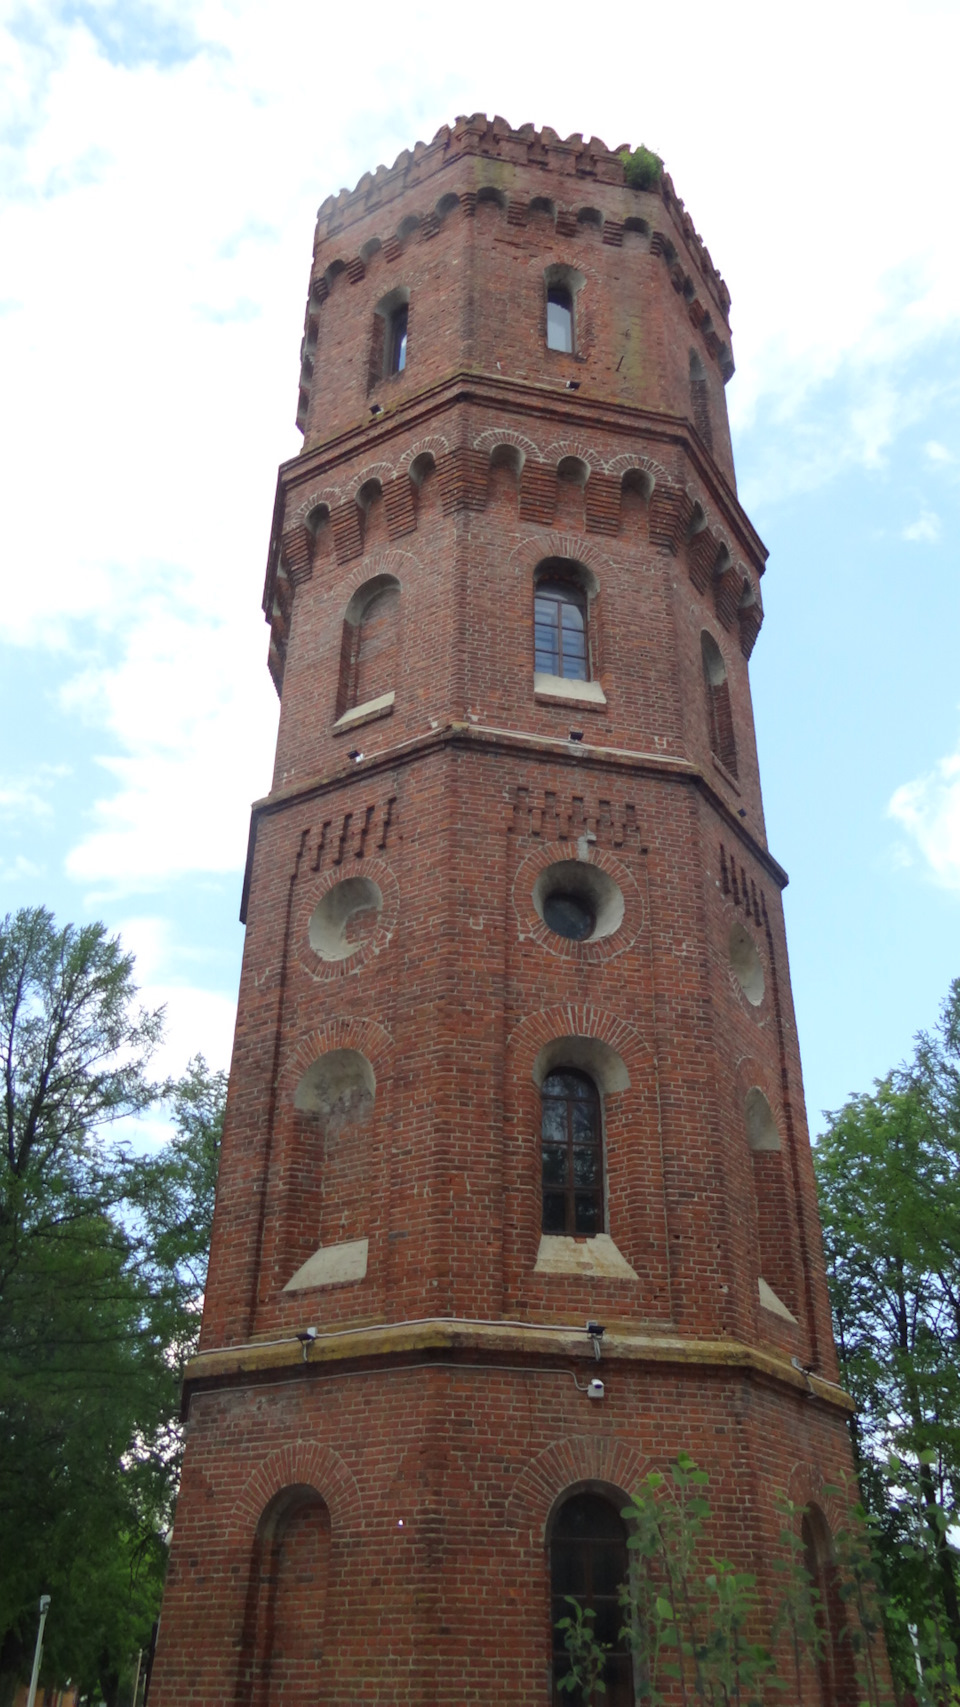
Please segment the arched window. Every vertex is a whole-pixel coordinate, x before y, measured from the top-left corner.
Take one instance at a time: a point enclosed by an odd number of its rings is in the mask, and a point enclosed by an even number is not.
[[[604,1231],[604,1200],[602,1122],[600,1097],[594,1081],[585,1073],[570,1069],[557,1069],[546,1076],[541,1085],[542,1231],[546,1234],[591,1237]]]
[[[574,318],[572,293],[565,285],[555,284],[548,287],[547,296],[547,348],[572,354],[574,347]]]
[[[406,362],[408,323],[408,303],[402,303],[395,308],[390,316],[387,355],[385,370],[388,375],[402,372],[405,368]]]
[[[611,1646],[602,1680],[605,1686],[604,1707],[634,1707],[631,1655],[620,1633],[624,1621],[618,1592],[628,1572],[627,1529],[614,1504],[597,1493],[581,1492],[566,1500],[555,1515],[550,1539],[551,1619],[553,1630],[553,1703],[559,1707],[573,1698],[559,1688],[560,1679],[570,1672],[570,1660],[557,1622],[573,1612],[566,1597],[573,1596],[584,1610],[593,1610],[592,1630],[600,1642]]]
[[[400,590],[399,583],[393,576],[380,576],[370,582],[352,597],[345,614],[342,643],[340,677],[337,705],[337,718],[352,710],[379,700],[395,689]]]
[[[843,1639],[849,1616],[839,1591],[838,1575],[829,1525],[820,1508],[812,1504],[803,1515],[801,1531],[804,1551],[804,1562],[810,1584],[816,1595],[815,1614],[823,1639],[823,1649],[816,1665],[819,1707],[855,1707],[862,1697],[857,1684],[853,1647],[849,1639]]]
[[[381,380],[404,372],[407,358],[410,290],[401,285],[386,295],[375,307],[369,357],[367,384],[368,394]]]
[[[260,1521],[254,1552],[252,1593],[248,1602],[248,1624],[244,1634],[245,1668],[252,1672],[246,1697],[254,1707],[266,1707],[281,1696],[292,1707],[307,1707],[316,1700],[322,1682],[325,1614],[328,1588],[330,1541],[330,1517],[325,1503],[313,1488],[297,1485],[284,1490],[269,1504]]]
[[[737,757],[729,689],[725,664],[717,643],[707,631],[701,633],[701,647],[706,699],[710,746],[713,753],[733,776],[737,776]]]
[[[586,594],[574,581],[554,572],[553,566],[547,564],[535,581],[535,671],[567,679],[585,681],[589,679],[589,665]]]
[[[747,1141],[751,1154],[756,1210],[760,1298],[766,1308],[795,1320],[798,1307],[793,1229],[784,1172],[780,1134],[768,1099],[759,1087],[754,1086],[747,1093],[744,1112]]]

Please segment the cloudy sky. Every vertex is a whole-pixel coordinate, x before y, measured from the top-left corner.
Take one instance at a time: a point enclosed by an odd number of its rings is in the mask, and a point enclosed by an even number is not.
[[[960,969],[960,718],[957,529],[960,488],[960,270],[955,121],[960,5],[883,0],[644,7],[386,5],[294,0],[0,0],[0,369],[3,754],[0,758],[0,864],[6,909],[43,900],[62,920],[103,917],[135,951],[147,997],[169,1007],[164,1069],[178,1071],[195,1049],[228,1063],[242,935],[237,914],[249,801],[267,789],[277,715],[259,606],[277,463],[295,453],[298,357],[316,206],[460,113],[479,111],[658,150],[732,291],[736,375],[728,389],[742,498],[772,553],[763,589],[767,619],[751,665],[771,849],[789,869],[788,926],[811,1123],[902,1057]]]

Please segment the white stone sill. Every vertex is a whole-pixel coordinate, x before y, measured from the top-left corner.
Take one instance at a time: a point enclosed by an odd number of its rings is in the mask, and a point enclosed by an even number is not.
[[[606,707],[607,701],[600,682],[574,680],[536,671],[534,678],[535,699],[566,705],[576,705],[591,709]]]
[[[610,1235],[600,1234],[580,1240],[572,1236],[543,1234],[541,1238],[534,1273],[590,1276],[600,1278],[637,1281],[639,1277],[619,1251]]]
[[[297,1270],[283,1288],[285,1292],[336,1285],[363,1280],[366,1276],[368,1256],[368,1240],[365,1238],[320,1248]]]
[[[360,725],[391,714],[395,703],[395,691],[391,690],[387,693],[348,710],[337,719],[333,727],[334,734],[346,733]]]
[[[794,1325],[798,1325],[797,1319],[763,1278],[758,1277],[758,1290],[761,1307],[780,1318]]]

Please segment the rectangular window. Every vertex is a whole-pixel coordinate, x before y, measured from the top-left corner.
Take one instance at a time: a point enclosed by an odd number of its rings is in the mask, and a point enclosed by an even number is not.
[[[547,348],[567,353],[573,353],[573,310],[571,294],[564,286],[550,286],[547,295]]]
[[[390,337],[387,370],[388,375],[404,372],[406,361],[408,317],[408,304],[402,304],[395,309],[390,319]]]

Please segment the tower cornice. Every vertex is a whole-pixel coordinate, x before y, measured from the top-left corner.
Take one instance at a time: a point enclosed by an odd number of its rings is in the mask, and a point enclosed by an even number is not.
[[[689,466],[689,472],[736,540],[759,577],[764,573],[768,551],[727,480],[687,418],[570,392],[563,383],[546,384],[487,373],[461,371],[382,412],[373,422],[365,420],[280,465],[265,580],[264,610],[270,612],[287,510],[327,476],[355,461],[359,454],[371,460],[379,450],[415,437],[422,426],[436,427],[441,420],[462,407],[510,411],[511,416],[571,433],[598,432],[679,454]]]

